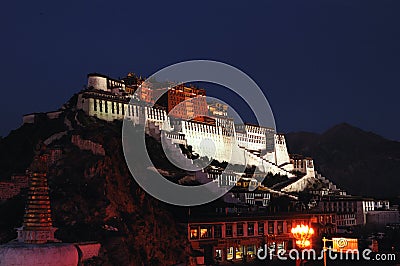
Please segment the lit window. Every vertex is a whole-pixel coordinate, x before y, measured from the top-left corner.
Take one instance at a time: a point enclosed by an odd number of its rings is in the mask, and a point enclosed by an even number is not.
[[[215,252],[215,257],[217,260],[221,260],[222,258],[222,250],[220,249],[216,249]]]
[[[236,252],[235,256],[236,254],[236,259],[240,259],[243,258],[243,246],[238,246],[240,247],[236,247]]]
[[[190,230],[190,239],[198,239],[199,237],[198,231],[198,227],[191,227]]]
[[[233,247],[229,247],[228,249],[227,247],[227,260],[232,260],[233,258],[234,249]]]
[[[204,239],[205,238],[211,238],[211,231],[212,231],[210,226],[206,226],[208,227],[201,227],[200,230],[200,238]]]

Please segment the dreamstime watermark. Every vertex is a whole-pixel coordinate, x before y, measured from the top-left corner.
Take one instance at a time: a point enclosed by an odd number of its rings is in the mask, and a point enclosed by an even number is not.
[[[328,249],[327,251],[322,250],[318,252],[314,249],[306,249],[300,250],[296,249],[292,249],[288,251],[284,249],[279,249],[277,250],[269,248],[265,244],[264,248],[257,249],[257,258],[260,260],[271,260],[276,259],[285,261],[286,260],[323,260],[326,254],[328,260],[349,260],[382,261],[396,261],[396,254],[392,253],[387,254],[385,253],[375,253],[370,249],[364,249],[361,253],[358,249],[340,250],[336,251],[332,249]]]
[[[275,120],[269,104],[263,92],[250,77],[238,69],[224,63],[206,60],[196,60],[183,62],[166,67],[153,74],[137,89],[130,102],[129,107],[133,113],[142,113],[142,118],[138,117],[133,120],[126,111],[122,129],[122,141],[125,158],[129,169],[134,179],[147,193],[160,200],[171,204],[183,206],[193,206],[208,203],[226,194],[236,183],[230,183],[223,187],[218,186],[217,182],[210,182],[195,186],[185,186],[177,184],[168,180],[161,175],[152,162],[147,148],[145,135],[161,129],[160,137],[163,151],[166,157],[162,160],[167,160],[176,167],[185,171],[200,171],[209,165],[212,160],[206,160],[216,156],[218,152],[223,154],[224,161],[228,164],[222,174],[243,173],[246,166],[246,156],[253,156],[246,153],[246,149],[240,149],[233,133],[235,125],[228,120],[218,121],[217,128],[215,134],[219,134],[220,143],[215,143],[217,138],[211,136],[210,131],[215,129],[205,128],[205,134],[199,134],[195,137],[200,150],[195,151],[206,155],[200,158],[188,158],[181,154],[175,145],[172,145],[168,138],[175,136],[191,125],[189,120],[196,118],[195,114],[184,119],[167,116],[156,106],[140,100],[150,87],[153,89],[155,103],[171,89],[178,90],[180,85],[196,82],[205,82],[222,86],[232,91],[242,99],[250,108],[258,124],[275,130]],[[180,107],[193,108],[193,101],[203,101],[203,96],[208,100],[216,100],[204,94],[196,97],[185,100],[173,108],[171,112],[175,109],[179,113]],[[235,110],[235,106],[228,106],[239,120],[241,114],[240,110]],[[261,161],[261,165],[256,165],[266,172],[270,166]],[[241,164],[232,159],[240,156],[244,158]],[[217,100],[224,103],[222,99]]]

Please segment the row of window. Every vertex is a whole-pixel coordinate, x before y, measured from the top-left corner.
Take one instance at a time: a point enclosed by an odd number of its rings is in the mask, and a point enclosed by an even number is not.
[[[337,207],[341,206],[341,207],[345,206],[349,206],[354,207],[355,202],[349,202],[345,201],[347,202],[324,202],[324,206],[327,207],[330,205],[331,206],[337,206]]]
[[[335,223],[336,221],[335,215],[330,215],[326,216],[322,215],[319,217],[319,221],[321,224],[326,223]]]
[[[244,128],[247,132],[251,133],[260,134],[266,134],[266,128],[259,127],[255,126],[242,125],[238,125],[237,124],[236,129],[240,130],[244,130]]]
[[[284,221],[278,221],[275,229],[275,222],[271,221],[271,222],[257,222],[257,233],[255,229],[255,222],[248,222],[246,229],[247,231],[246,236],[253,236],[256,234],[260,235],[264,235],[265,231],[265,224],[267,223],[267,234],[277,234],[279,235],[284,233]],[[202,226],[191,226],[189,234],[190,239],[199,239],[218,238],[222,238],[222,225],[206,225]],[[225,225],[225,237],[233,237],[234,234],[233,229],[234,225],[229,223]],[[244,223],[236,223],[236,236],[244,236]],[[285,233],[289,233],[292,226],[292,222],[287,221],[286,229]]]
[[[176,96],[183,97],[189,97],[204,96],[206,92],[195,89],[187,89],[185,88],[184,90],[178,89],[170,89],[168,92],[168,98]]]
[[[97,112],[98,111],[108,113],[109,111],[109,102],[105,100],[106,101],[101,100],[97,101],[95,98],[93,106],[93,110]],[[111,102],[111,113],[114,114],[120,114],[125,115],[125,104],[120,103],[116,102]],[[153,109],[149,109],[148,112],[149,118],[157,119],[160,120],[164,120],[165,118],[165,113],[163,112],[154,111]],[[139,115],[139,107],[134,105],[126,105],[129,107],[126,109],[128,112],[128,116],[134,116],[138,117]]]
[[[178,104],[181,102],[185,101],[190,102],[194,104],[198,104],[198,105],[206,108],[207,110],[207,103],[204,97],[199,97],[195,95],[194,94],[192,98],[190,94],[189,96],[169,96],[168,99],[168,103],[174,105],[174,104]]]
[[[338,215],[338,220],[345,219],[350,219],[355,218],[355,214],[353,213],[349,213],[351,214],[344,214]]]
[[[111,80],[109,78],[108,83],[108,88],[121,88],[126,87],[123,85],[125,84],[119,81]]]
[[[147,111],[149,119],[150,118],[158,120],[165,120],[165,113],[157,109],[148,108]]]
[[[218,129],[217,128],[213,126],[203,125],[195,123],[186,123],[187,129],[191,130],[195,130],[202,131],[208,133],[218,133]]]
[[[99,100],[99,111],[102,112],[104,107],[104,112],[107,113],[109,112],[109,106],[108,101],[105,100],[103,106],[103,101],[101,100]],[[120,105],[119,103],[111,102],[111,112],[114,114],[120,114]],[[98,110],[97,101],[98,100],[94,100],[93,108],[94,112]],[[124,109],[125,104],[122,104],[121,113],[123,115],[125,115],[125,107]]]
[[[339,226],[354,225],[356,224],[356,223],[355,219],[350,219],[348,220],[338,221],[337,224]]]
[[[238,137],[238,141],[249,142],[263,144],[265,145],[267,142],[265,138],[258,138],[256,139],[252,137]],[[273,143],[272,141],[271,143]]]
[[[311,161],[309,160],[294,160],[294,162],[293,163],[295,168],[303,168],[307,166],[307,165],[311,165],[309,166],[312,167]]]

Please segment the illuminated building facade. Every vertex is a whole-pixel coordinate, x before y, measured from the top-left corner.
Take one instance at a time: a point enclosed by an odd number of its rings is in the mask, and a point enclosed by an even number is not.
[[[266,151],[270,152],[273,151],[275,130],[274,129],[246,123],[242,125],[235,125],[235,129],[237,136],[238,145],[248,150],[261,154],[261,153],[265,154]]]
[[[208,115],[208,106],[206,100],[206,93],[204,89],[193,88],[182,85],[178,85],[168,90],[168,114],[172,117],[188,120],[193,119],[197,117],[206,116]]]
[[[203,254],[196,257],[197,263],[202,264],[212,264],[217,260],[222,262],[227,261],[233,261],[250,260],[255,259],[259,248],[264,248],[265,243],[269,249],[269,253],[273,249],[274,254],[280,249],[289,250],[295,247],[295,240],[291,232],[292,228],[298,225],[306,225],[315,228],[314,239],[319,238],[324,234],[332,234],[336,232],[336,227],[335,216],[332,214],[305,214],[283,213],[272,216],[238,217],[214,217],[191,220],[187,226],[188,236],[192,249],[198,251],[197,254]],[[311,246],[314,244],[311,239]]]
[[[216,117],[228,117],[228,105],[222,103],[216,102],[212,102],[208,104],[209,115]]]

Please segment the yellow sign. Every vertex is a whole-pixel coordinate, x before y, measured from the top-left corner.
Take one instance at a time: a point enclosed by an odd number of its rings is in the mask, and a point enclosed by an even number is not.
[[[333,245],[332,249],[337,252],[355,251],[358,250],[358,241],[357,239],[349,238],[332,238],[333,244]]]

